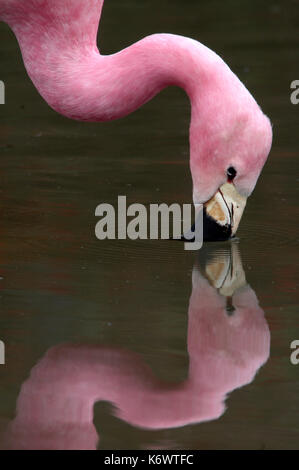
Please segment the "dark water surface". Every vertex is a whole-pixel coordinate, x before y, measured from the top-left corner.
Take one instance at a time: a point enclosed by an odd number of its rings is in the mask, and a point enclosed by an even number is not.
[[[121,121],[104,124],[91,124],[72,122],[54,113],[41,99],[25,74],[16,40],[6,25],[0,24],[0,79],[6,83],[6,105],[0,107],[0,172],[1,178],[0,223],[0,338],[6,345],[6,366],[0,365],[0,447],[5,448],[200,449],[296,449],[299,441],[299,366],[292,365],[290,343],[299,338],[298,259],[298,139],[299,107],[290,103],[290,82],[299,78],[299,1],[234,1],[106,0],[100,34],[102,53],[114,52],[152,32],[171,32],[194,37],[218,52],[246,84],[273,122],[275,139],[270,158],[245,212],[236,242],[207,245],[198,253],[184,251],[182,243],[167,241],[98,241],[94,235],[96,205],[105,202],[116,204],[118,195],[127,195],[128,202],[191,202],[191,182],[188,161],[188,127],[190,111],[187,97],[178,89],[168,89],[135,114]]]

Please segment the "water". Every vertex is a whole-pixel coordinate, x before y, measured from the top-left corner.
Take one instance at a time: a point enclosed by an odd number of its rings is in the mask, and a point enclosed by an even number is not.
[[[0,440],[2,448],[64,448],[85,446],[102,449],[262,449],[298,449],[299,366],[292,365],[290,343],[299,337],[298,314],[298,146],[297,135],[299,107],[290,103],[290,82],[298,78],[298,2],[245,1],[240,11],[238,2],[190,1],[182,3],[177,1],[123,2],[106,0],[101,28],[100,40],[102,53],[115,52],[149,33],[165,31],[195,37],[222,55],[253,93],[273,122],[275,139],[272,152],[258,185],[246,208],[236,242],[208,244],[200,253],[184,251],[182,243],[167,241],[97,241],[94,235],[96,205],[105,202],[116,204],[118,194],[127,195],[128,203],[191,202],[191,180],[188,163],[188,144],[189,102],[182,90],[168,89],[138,112],[121,121],[104,124],[86,124],[69,121],[51,111],[38,95],[25,74],[16,41],[6,25],[0,25],[1,80],[6,84],[6,105],[0,107],[1,197],[0,275],[1,295],[0,337],[6,347],[6,366],[0,366]],[[241,292],[248,297],[240,311],[235,298]],[[219,292],[224,281],[227,289],[237,288],[237,292]],[[231,259],[234,267],[233,278],[229,278]],[[260,307],[253,302],[256,294]]]

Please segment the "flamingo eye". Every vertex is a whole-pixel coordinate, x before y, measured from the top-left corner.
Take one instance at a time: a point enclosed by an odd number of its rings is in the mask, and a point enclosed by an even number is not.
[[[228,181],[233,181],[233,180],[235,177],[237,173],[237,172],[234,167],[230,167],[227,169],[227,173]]]

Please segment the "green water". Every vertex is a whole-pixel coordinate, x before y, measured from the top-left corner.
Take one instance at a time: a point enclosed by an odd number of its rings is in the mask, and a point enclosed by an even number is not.
[[[31,371],[54,346],[65,343],[124,349],[135,355],[150,368],[154,377],[165,383],[182,383],[188,376],[187,330],[192,271],[200,256],[193,252],[184,252],[182,244],[168,241],[98,241],[94,235],[96,205],[105,202],[116,204],[118,195],[126,194],[129,202],[190,202],[192,192],[188,161],[189,101],[180,89],[168,89],[139,111],[123,120],[105,124],[91,124],[72,122],[54,113],[40,98],[25,73],[16,40],[7,26],[0,23],[0,79],[6,83],[6,105],[0,107],[0,288],[0,338],[6,346],[6,365],[0,365],[0,447],[20,447],[18,439],[7,444],[8,429],[16,414],[16,402]],[[299,367],[290,363],[290,342],[299,338],[298,253],[298,137],[299,107],[290,103],[290,83],[299,77],[299,1],[243,1],[204,1],[152,0],[123,2],[119,0],[106,0],[99,39],[102,53],[112,53],[153,32],[171,32],[196,38],[219,53],[246,84],[273,122],[274,142],[270,157],[254,193],[248,203],[238,234],[240,251],[247,280],[259,299],[271,336],[270,357],[251,383],[231,392],[226,400],[226,410],[221,417],[172,429],[151,429],[133,425],[121,418],[112,399],[95,403],[93,415],[95,428],[100,436],[99,449],[232,449],[296,449],[299,441]],[[206,248],[211,255],[219,249],[218,243]],[[231,245],[227,243],[223,249],[229,254]]]

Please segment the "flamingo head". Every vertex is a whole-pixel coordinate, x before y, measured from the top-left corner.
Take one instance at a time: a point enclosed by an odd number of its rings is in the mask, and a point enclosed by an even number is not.
[[[199,99],[193,110],[190,134],[191,168],[193,183],[193,195],[194,205],[204,205],[203,237],[205,241],[215,241],[226,240],[235,236],[246,204],[247,199],[254,189],[262,169],[266,161],[272,145],[272,127],[270,121],[263,113],[257,103],[235,75],[231,73],[229,83],[225,83],[225,89],[219,87]]]

